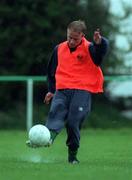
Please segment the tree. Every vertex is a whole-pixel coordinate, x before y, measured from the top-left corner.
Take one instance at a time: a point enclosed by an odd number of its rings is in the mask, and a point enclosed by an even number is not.
[[[132,35],[131,23],[131,16],[132,6],[129,2],[125,1],[120,1],[121,11],[122,12],[117,14],[115,11],[114,17],[115,15],[117,20],[118,17],[118,22],[119,30],[116,34],[117,40],[116,40],[118,48],[117,54],[118,58],[120,58],[122,62],[123,62],[121,67],[118,67],[118,71],[117,69],[114,70],[120,73],[129,74],[127,75],[132,74],[132,41],[131,33]]]
[[[23,74],[28,75],[42,75],[46,73],[46,67],[52,47],[61,40],[65,38],[65,29],[70,20],[77,17],[79,11],[78,1],[75,2],[71,0],[68,1],[64,0],[51,1],[53,0],[46,1],[42,0],[16,0],[12,1],[8,0],[4,0],[1,2],[0,11],[1,18],[0,41],[1,41],[0,46],[0,60],[1,64],[0,69],[1,74],[15,74],[19,75]]]
[[[119,30],[118,17],[114,17],[114,15],[110,13],[110,1],[108,0],[96,0],[92,1],[88,0],[84,0],[83,8],[84,18],[88,25],[88,37],[91,41],[93,39],[91,39],[93,35],[93,31],[99,28],[103,36],[105,36],[109,41],[109,50],[107,55],[105,59],[104,58],[103,66],[102,64],[103,68],[104,74],[109,74],[113,73],[113,70],[122,63],[121,59],[117,56],[118,49],[115,44],[115,37],[117,33]],[[113,20],[114,18],[114,22]]]
[[[1,0],[0,13],[0,26],[1,24],[0,33],[0,71],[1,75],[45,75],[47,70],[47,64],[52,50],[55,45],[62,41],[66,39],[66,30],[68,23],[74,20],[81,19],[85,19],[88,29],[87,38],[92,41],[93,31],[99,27],[103,35],[107,37],[110,41],[110,49],[106,60],[103,64],[103,68],[106,75],[108,73],[110,68],[116,66],[119,60],[116,54],[117,50],[115,47],[115,35],[118,30],[118,24],[114,24],[112,21],[112,17],[109,11],[109,1],[103,0],[62,0],[55,0],[57,1],[50,0],[46,1],[42,0]],[[12,88],[11,93],[19,92],[17,96],[23,92],[17,87]],[[5,98],[3,94],[7,94],[8,88],[4,88],[3,93],[1,89],[1,98]],[[12,99],[11,94],[10,94],[7,100]]]

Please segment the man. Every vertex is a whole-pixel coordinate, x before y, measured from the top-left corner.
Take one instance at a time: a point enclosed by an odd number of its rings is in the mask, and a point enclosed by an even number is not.
[[[85,37],[86,26],[84,22],[80,20],[69,23],[67,30],[67,41],[63,42],[56,46],[52,54],[50,61],[48,65],[48,92],[45,97],[44,102],[47,104],[49,104],[52,98],[51,106],[46,124],[51,133],[51,142],[52,144],[56,136],[65,126],[67,131],[67,139],[66,144],[68,148],[68,163],[75,164],[79,163],[77,156],[78,149],[80,145],[80,132],[81,126],[87,114],[89,114],[91,106],[91,94],[103,92],[103,75],[100,66],[104,56],[106,53],[108,44],[106,39],[101,36],[99,30],[94,32],[94,42],[92,43],[86,40]]]
[[[48,66],[48,93],[46,94],[44,102],[48,105],[51,99],[52,99],[51,107],[49,112],[48,119],[46,125],[51,132],[52,138],[52,142],[57,134],[61,131],[64,126],[66,126],[67,134],[67,139],[66,144],[68,147],[68,162],[74,164],[79,162],[77,158],[77,152],[79,147],[80,137],[80,131],[82,123],[87,115],[90,111],[91,103],[91,93],[98,93],[103,92],[103,75],[101,70],[100,65],[107,50],[108,43],[106,39],[101,36],[99,30],[94,32],[94,42],[92,43],[86,40],[85,37],[86,26],[84,22],[80,20],[78,21],[74,21],[69,24],[67,28],[67,41],[61,43],[57,46],[55,48]]]

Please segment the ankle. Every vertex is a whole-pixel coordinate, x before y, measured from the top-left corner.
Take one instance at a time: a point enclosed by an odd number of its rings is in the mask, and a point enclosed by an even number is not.
[[[74,150],[68,149],[68,162],[74,164],[80,163],[79,162],[79,160],[77,158],[77,154],[78,150]]]
[[[58,134],[56,131],[52,130],[50,130],[51,138],[52,143],[53,143],[55,139]]]

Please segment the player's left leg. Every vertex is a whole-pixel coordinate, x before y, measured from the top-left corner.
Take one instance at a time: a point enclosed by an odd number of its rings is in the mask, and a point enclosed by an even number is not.
[[[78,149],[80,145],[80,131],[82,123],[84,120],[86,116],[90,111],[91,107],[91,93],[87,92],[88,91],[79,90],[75,90],[73,94],[73,96],[70,103],[68,116],[67,119],[66,127],[67,131],[67,139],[66,143],[68,147],[68,159],[69,163],[75,164],[79,162],[77,159],[77,155]]]

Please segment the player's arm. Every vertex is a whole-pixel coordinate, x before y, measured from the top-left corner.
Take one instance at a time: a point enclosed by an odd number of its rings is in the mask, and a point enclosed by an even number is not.
[[[45,97],[44,100],[45,103],[48,104],[49,104],[50,101],[54,95],[55,89],[55,85],[56,83],[55,78],[55,74],[58,62],[57,52],[58,48],[58,46],[56,46],[55,49],[54,49],[49,62],[48,65],[47,72],[48,70],[47,74],[48,84],[48,92]]]
[[[100,34],[99,30],[98,30],[94,32],[94,38],[93,36],[94,42],[90,44],[89,49],[91,57],[94,63],[98,66],[100,66],[104,57],[107,52],[108,48],[108,40],[100,35]]]

